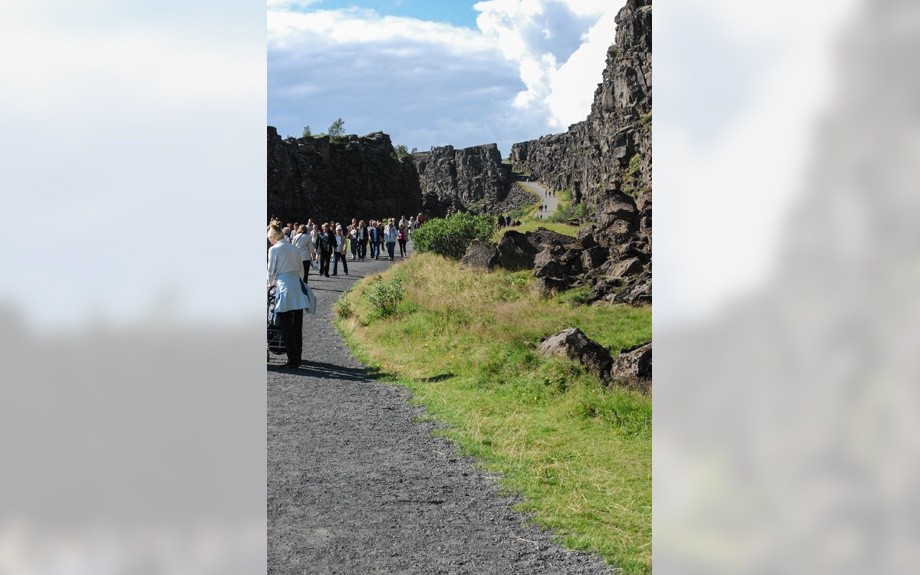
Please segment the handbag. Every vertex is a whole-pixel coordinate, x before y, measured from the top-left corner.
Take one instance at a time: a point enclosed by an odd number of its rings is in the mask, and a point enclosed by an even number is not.
[[[312,289],[300,278],[300,283],[303,294],[307,296],[308,301],[308,305],[306,309],[309,313],[314,314],[316,313],[317,301]]]

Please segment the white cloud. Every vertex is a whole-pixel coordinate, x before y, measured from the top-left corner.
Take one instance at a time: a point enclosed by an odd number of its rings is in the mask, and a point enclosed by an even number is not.
[[[346,131],[361,134],[379,130],[389,133],[395,142],[422,149],[448,143],[459,147],[496,142],[505,154],[513,143],[564,129],[568,124],[585,119],[604,65],[606,49],[613,41],[614,28],[602,26],[617,10],[588,0],[491,1],[478,3],[480,31],[405,17],[382,16],[367,9],[320,10],[304,9],[305,3],[275,0],[268,12],[269,121],[283,135],[299,135],[303,125],[320,132],[339,116],[346,120]]]
[[[612,10],[603,15],[587,34],[587,39],[549,78],[549,93],[545,99],[552,116],[553,125],[564,127],[585,119],[593,101],[595,86],[601,82],[608,48],[613,42],[616,26],[615,21],[616,11]]]
[[[520,76],[526,87],[515,99],[515,106],[520,109],[539,108],[547,115],[547,125],[560,131],[570,124],[585,119],[589,111],[596,85],[600,82],[608,47],[614,42],[615,26],[613,19],[621,6],[616,3],[602,3],[583,0],[486,0],[473,6],[481,12],[476,22],[485,35],[495,38],[505,57],[518,65]]]
[[[321,10],[305,13],[272,10],[268,11],[268,34],[270,46],[280,46],[318,42],[340,44],[373,44],[377,42],[400,41],[423,43],[434,43],[452,47],[459,53],[472,51],[478,53],[494,51],[494,43],[474,31],[445,24],[402,17],[382,16],[371,10],[350,9],[346,10]]]
[[[510,113],[511,102],[521,86],[514,65],[504,60],[494,40],[470,29],[403,17],[382,16],[370,10],[318,10],[308,14],[286,11],[268,12],[269,124],[277,127],[282,135],[299,135],[303,126],[309,125],[314,132],[323,131],[336,117],[344,118],[346,132],[364,134],[379,130],[388,133],[394,142],[425,150],[431,146],[450,144],[462,147],[495,142],[510,152],[510,144],[539,134],[545,122],[522,132],[498,133],[495,128],[501,118]]]

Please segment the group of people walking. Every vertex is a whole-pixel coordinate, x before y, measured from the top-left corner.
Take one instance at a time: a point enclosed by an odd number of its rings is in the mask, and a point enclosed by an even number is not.
[[[346,226],[335,221],[315,223],[310,218],[306,224],[290,224],[282,229],[301,256],[306,279],[311,268],[318,269],[319,274],[325,277],[338,274],[340,264],[344,275],[348,274],[348,256],[350,252],[352,261],[363,261],[367,259],[379,259],[384,248],[390,260],[395,260],[397,244],[400,258],[407,255],[407,244],[412,230],[417,228],[423,219],[420,213],[418,217],[410,218],[402,217],[398,222],[393,217],[385,221],[352,219],[350,224]]]
[[[325,277],[338,274],[339,263],[344,274],[348,275],[347,253],[352,253],[352,260],[379,259],[384,246],[390,261],[395,260],[397,244],[400,258],[407,256],[407,244],[412,230],[418,228],[425,220],[421,214],[407,219],[404,215],[398,222],[393,217],[385,221],[352,219],[351,224],[344,226],[334,221],[315,223],[310,218],[306,224],[293,223],[283,226],[280,221],[272,219],[268,227],[267,238],[270,245],[267,258],[269,289],[275,288],[275,319],[284,340],[288,359],[284,367],[296,367],[300,365],[302,350],[303,309],[309,309],[315,314],[315,298],[307,284],[310,270],[318,268],[319,274]]]

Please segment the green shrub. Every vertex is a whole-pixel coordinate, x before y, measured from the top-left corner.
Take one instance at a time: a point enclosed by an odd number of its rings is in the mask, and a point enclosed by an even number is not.
[[[354,315],[354,310],[349,300],[343,295],[332,305],[337,316],[342,319],[348,319]]]
[[[378,318],[385,318],[395,313],[400,303],[405,298],[405,289],[399,276],[393,276],[390,280],[385,280],[377,277],[373,284],[365,290],[365,296],[371,305],[374,316]]]
[[[465,212],[461,212],[448,218],[436,218],[428,221],[417,230],[412,232],[413,248],[420,252],[433,252],[440,255],[457,260],[462,258],[471,242],[475,239],[488,242],[497,227],[497,223],[492,215],[473,215]]]
[[[551,222],[585,221],[587,215],[587,206],[583,203],[573,204],[572,199],[571,192],[567,190],[563,190],[558,193],[560,199],[558,204],[557,211],[548,218]]]

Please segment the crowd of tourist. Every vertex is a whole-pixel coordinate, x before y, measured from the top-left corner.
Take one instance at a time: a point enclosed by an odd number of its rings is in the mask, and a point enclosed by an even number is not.
[[[288,223],[284,225],[276,219],[271,222],[281,230],[282,240],[291,243],[300,255],[304,280],[308,281],[311,269],[326,277],[337,275],[340,265],[343,274],[348,275],[348,255],[352,261],[377,260],[383,255],[393,261],[397,256],[404,259],[407,254],[407,243],[413,230],[418,228],[426,220],[422,214],[412,217],[390,218],[383,220],[360,220],[353,218],[349,224],[334,221],[318,222],[308,219],[306,223]]]
[[[344,274],[348,275],[348,254],[353,261],[379,260],[384,248],[390,261],[395,260],[398,245],[400,259],[407,256],[406,246],[412,232],[424,223],[425,217],[420,214],[416,217],[368,221],[352,219],[350,225],[332,221],[319,223],[309,219],[303,224],[295,222],[284,224],[275,218],[269,223],[267,237],[269,245],[267,257],[268,288],[273,291],[273,322],[281,332],[288,360],[284,367],[298,367],[301,361],[302,349],[303,312],[308,309],[315,314],[316,300],[307,284],[311,268],[326,278],[337,274],[340,265]]]

